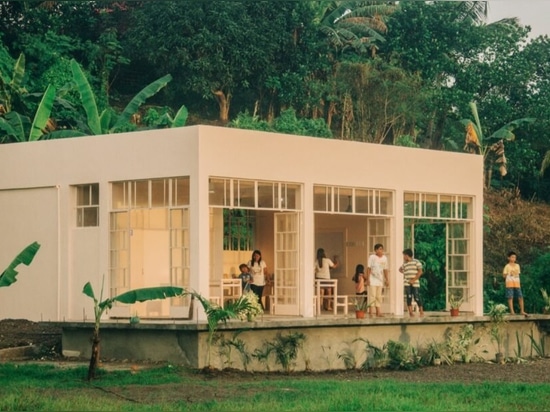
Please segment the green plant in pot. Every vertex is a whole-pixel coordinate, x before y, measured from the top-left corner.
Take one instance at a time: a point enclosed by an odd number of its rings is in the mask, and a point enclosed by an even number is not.
[[[433,365],[437,366],[441,364],[441,363],[452,364],[452,361],[446,352],[446,342],[438,342],[434,339],[427,344],[422,353],[422,362],[426,365]]]
[[[368,299],[366,295],[363,295],[355,297],[354,301],[354,305],[356,314],[356,318],[360,319],[365,317],[365,313],[367,309],[370,305],[368,302]]]
[[[465,298],[464,299],[464,295],[460,296],[454,294],[450,294],[449,297],[448,301],[449,303],[451,316],[458,316],[460,307],[464,302]]]

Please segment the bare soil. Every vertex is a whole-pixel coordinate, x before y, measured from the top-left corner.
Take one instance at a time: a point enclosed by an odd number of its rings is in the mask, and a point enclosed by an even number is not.
[[[550,366],[550,358],[544,358],[517,362],[508,362],[502,365],[496,364],[491,362],[445,365],[435,367],[424,367],[411,371],[400,371],[380,369],[364,371],[293,372],[292,376],[296,379],[343,379],[352,380],[391,379],[412,382],[506,382],[547,383]],[[76,362],[65,360],[61,354],[61,328],[53,323],[34,322],[22,319],[6,319],[0,321],[0,349],[31,345],[37,346],[35,361],[53,361],[57,364],[73,364]],[[202,380],[218,379],[224,382],[232,381],[237,382],[244,382],[256,380],[261,376],[262,380],[279,379],[284,375],[277,373],[250,373],[232,370],[204,370],[196,372],[197,384]],[[103,360],[100,367],[107,369],[119,368],[126,368],[136,372],[143,368],[160,365],[157,363],[138,362],[110,360]],[[199,396],[198,388],[193,388],[191,384],[181,397],[190,399]],[[183,389],[178,386],[178,392]],[[142,394],[146,396],[146,391]]]

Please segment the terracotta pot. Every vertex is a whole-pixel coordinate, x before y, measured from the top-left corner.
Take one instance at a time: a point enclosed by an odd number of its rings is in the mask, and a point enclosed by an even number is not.
[[[451,308],[450,311],[450,315],[453,316],[459,316],[459,309],[457,308]]]
[[[365,311],[360,310],[356,310],[355,315],[356,313],[356,318],[359,319],[364,319],[365,317]]]

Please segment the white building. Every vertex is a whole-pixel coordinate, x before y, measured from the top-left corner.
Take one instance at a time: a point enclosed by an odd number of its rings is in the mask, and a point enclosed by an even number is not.
[[[83,285],[90,280],[98,296],[104,279],[103,299],[135,288],[166,285],[189,287],[206,296],[219,295],[219,279],[239,273],[238,265],[249,261],[253,249],[260,249],[274,280],[271,300],[275,314],[314,317],[314,260],[317,247],[324,247],[329,257],[338,255],[342,265],[331,274],[338,280],[338,294],[354,294],[352,278],[356,263],[366,264],[375,243],[383,243],[390,263],[390,286],[386,290],[383,313],[403,314],[403,281],[398,269],[402,261],[402,249],[413,246],[415,222],[445,223],[447,230],[446,293],[461,294],[468,298],[460,310],[482,315],[482,265],[483,169],[482,156],[205,126],[0,145],[0,163],[4,171],[0,176],[0,265],[6,266],[23,247],[36,240],[42,246],[30,267],[22,267],[16,283],[0,290],[1,317],[56,321],[93,319],[93,302],[82,293]],[[108,313],[111,318],[134,315],[154,319],[176,319],[189,316],[188,298],[117,306]]]

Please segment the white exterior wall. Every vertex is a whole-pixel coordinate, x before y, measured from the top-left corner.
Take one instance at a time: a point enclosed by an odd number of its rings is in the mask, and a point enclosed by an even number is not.
[[[312,302],[313,290],[304,286],[313,283],[314,239],[313,188],[315,184],[394,190],[394,216],[392,224],[392,267],[395,271],[401,260],[403,224],[402,208],[404,191],[474,196],[471,248],[475,314],[482,314],[482,156],[352,142],[205,126],[193,126],[182,128],[15,144],[0,145],[0,162],[5,172],[0,175],[0,264],[6,266],[22,248],[34,240],[43,245],[30,267],[20,266],[18,282],[0,290],[0,317],[26,318],[32,320],[81,320],[85,315],[89,320],[93,313],[91,300],[82,294],[82,286],[90,280],[98,296],[105,275],[105,295],[109,284],[109,215],[111,208],[110,182],[117,181],[182,176],[190,176],[191,287],[207,296],[209,288],[209,229],[208,180],[209,176],[292,182],[303,184],[303,214],[302,218],[300,298],[302,302]],[[95,228],[75,228],[74,201],[71,197],[71,185],[100,183],[100,226]],[[306,317],[313,316],[311,305],[303,305],[301,312]],[[397,284],[393,290],[400,311]]]

